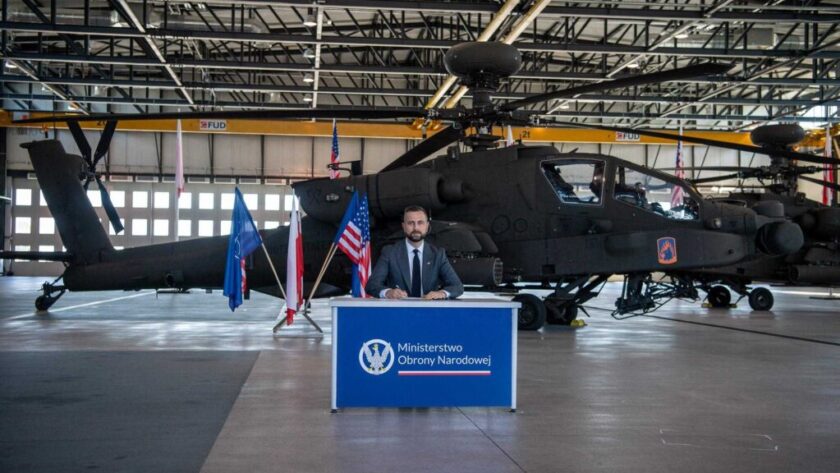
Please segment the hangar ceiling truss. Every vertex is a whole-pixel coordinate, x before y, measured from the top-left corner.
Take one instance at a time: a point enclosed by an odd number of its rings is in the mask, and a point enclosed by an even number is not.
[[[524,67],[500,87],[495,100],[503,102],[535,94],[638,73],[659,71],[710,60],[736,65],[729,75],[591,94],[535,106],[546,114],[582,122],[639,126],[740,129],[769,120],[815,122],[835,119],[840,109],[840,1],[606,0],[579,2],[536,0],[482,1],[320,0],[316,1],[214,0],[200,2],[137,0],[2,0],[0,51],[3,62],[0,91],[5,110],[144,112],[214,109],[280,109],[328,106],[425,106],[437,92],[442,103],[454,103],[462,92],[447,77],[442,58],[449,46],[478,39],[509,40],[523,52]]]

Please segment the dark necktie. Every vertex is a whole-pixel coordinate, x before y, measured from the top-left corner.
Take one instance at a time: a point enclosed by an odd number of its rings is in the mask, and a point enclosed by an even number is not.
[[[414,254],[412,268],[411,284],[411,288],[410,297],[422,297],[422,291],[420,266],[419,249],[413,249]]]

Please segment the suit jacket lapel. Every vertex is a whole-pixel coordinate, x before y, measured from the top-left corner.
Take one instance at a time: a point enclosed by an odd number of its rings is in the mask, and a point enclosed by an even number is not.
[[[410,281],[411,283],[410,264],[409,266],[408,254],[406,248],[406,243],[403,241],[397,245],[398,256],[397,260],[401,274],[403,279],[404,289],[407,292],[409,292],[411,288]]]

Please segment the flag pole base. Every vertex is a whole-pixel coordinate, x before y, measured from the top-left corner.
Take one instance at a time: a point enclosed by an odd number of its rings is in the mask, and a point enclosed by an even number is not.
[[[272,329],[272,333],[277,333],[286,323],[287,318],[281,311]],[[310,325],[315,328],[318,332],[322,334],[324,333],[320,326],[309,316],[309,310],[308,308],[298,314],[299,315],[303,315]]]

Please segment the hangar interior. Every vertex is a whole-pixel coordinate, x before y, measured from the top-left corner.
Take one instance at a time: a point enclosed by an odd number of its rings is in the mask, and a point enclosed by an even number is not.
[[[623,283],[610,282],[590,305],[584,328],[550,326],[519,334],[518,411],[483,408],[349,409],[332,415],[329,410],[331,330],[328,300],[315,300],[311,316],[327,331],[322,336],[301,320],[272,334],[283,301],[256,293],[232,314],[218,290],[174,294],[151,290],[70,292],[46,313],[35,311],[32,303],[44,281],[63,274],[63,262],[3,259],[0,290],[0,471],[366,471],[390,469],[401,471],[837,471],[840,320],[830,281],[820,287],[771,285],[777,303],[771,311],[753,311],[733,292],[733,307],[710,308],[677,299],[648,315],[618,321],[609,315]],[[330,110],[339,107],[457,109],[474,105],[473,91],[461,86],[443,63],[446,52],[461,42],[498,41],[516,46],[523,65],[492,94],[496,105],[547,93],[708,62],[732,64],[728,73],[577,94],[523,107],[535,117],[584,125],[690,133],[730,143],[750,144],[749,131],[765,124],[799,124],[808,131],[798,150],[823,155],[837,138],[840,109],[840,3],[833,1],[734,1],[382,0],[219,1],[97,0],[2,0],[0,20],[0,154],[3,251],[65,251],[23,143],[57,138],[70,155],[80,151],[66,124],[20,125],[13,120],[64,114]],[[183,120],[184,195],[176,197],[176,120],[121,121],[98,168],[126,230],[115,235],[94,183],[86,192],[115,250],[230,234],[234,187],[239,188],[259,230],[287,227],[296,200],[291,184],[328,177],[333,131],[331,120],[253,119]],[[512,126],[510,136],[524,146],[553,146],[559,153],[594,153],[673,173],[678,147],[671,141],[569,126],[545,127],[535,124]],[[374,175],[440,129],[436,120],[337,120],[341,162],[359,161],[364,175]],[[697,187],[706,197],[724,197],[737,189],[765,194],[765,185],[714,167],[772,168],[770,156],[685,142],[682,154],[686,180],[724,177]],[[837,207],[837,190],[800,178],[797,189],[806,199]],[[87,141],[94,147],[103,132],[101,121],[82,124]],[[837,253],[840,239],[836,234],[824,246]],[[508,129],[495,125],[489,131],[503,139]],[[470,152],[464,140],[454,142],[459,153]],[[495,297],[493,292],[475,292],[464,297]]]

